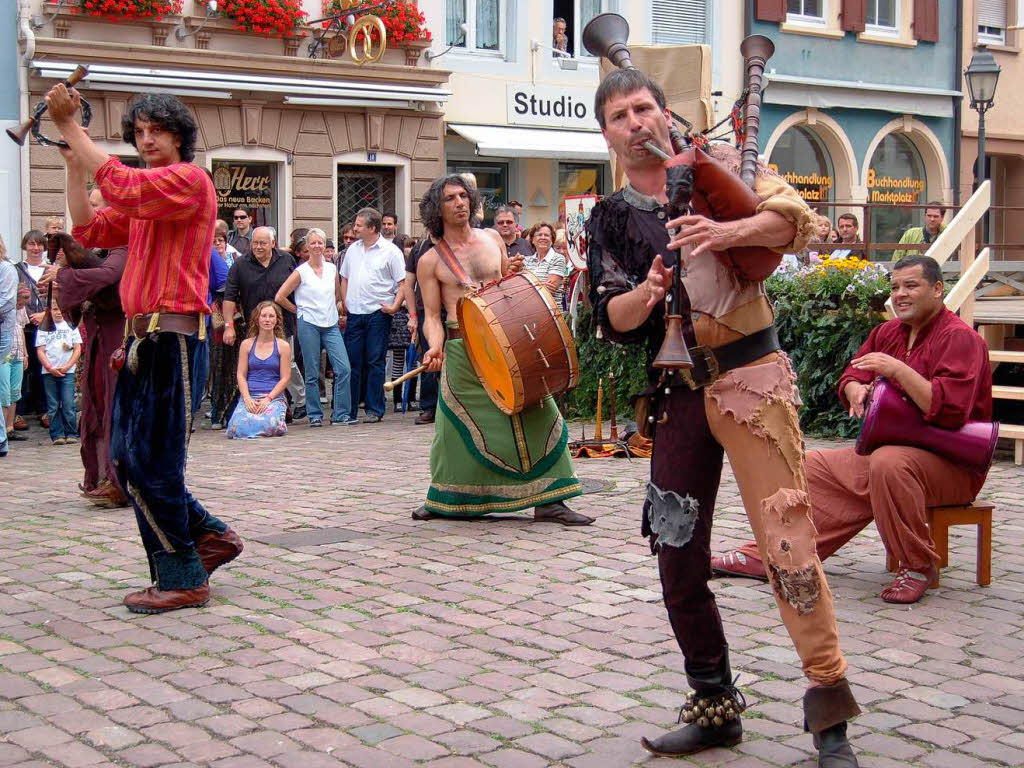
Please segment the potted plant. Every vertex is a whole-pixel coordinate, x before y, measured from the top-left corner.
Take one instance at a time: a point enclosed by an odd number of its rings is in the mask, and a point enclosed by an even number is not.
[[[101,17],[111,21],[159,20],[165,16],[181,13],[183,0],[80,0],[77,8],[82,15]]]
[[[300,0],[223,0],[219,10],[225,17],[232,20],[236,30],[287,39],[301,37],[303,33],[301,29],[307,14],[302,10]]]

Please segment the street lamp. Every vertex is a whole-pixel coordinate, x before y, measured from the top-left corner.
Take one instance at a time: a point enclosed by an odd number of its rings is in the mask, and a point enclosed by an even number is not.
[[[985,45],[979,45],[965,73],[965,77],[970,98],[970,107],[978,112],[979,117],[978,140],[978,153],[976,177],[976,187],[984,181],[985,177],[985,112],[993,106],[995,92],[1001,69],[991,52],[988,51]]]

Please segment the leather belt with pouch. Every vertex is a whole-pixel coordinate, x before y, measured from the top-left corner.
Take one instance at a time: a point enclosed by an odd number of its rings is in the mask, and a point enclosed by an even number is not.
[[[781,349],[775,326],[771,325],[740,339],[718,347],[695,346],[687,349],[693,361],[693,369],[679,372],[681,377],[691,389],[698,389],[712,384],[723,374],[730,370],[744,366],[770,353]]]
[[[728,371],[748,364],[781,348],[775,327],[771,325],[742,338],[719,347],[696,346],[687,348],[693,362],[693,369],[678,372],[674,377],[669,370],[659,383],[647,387],[633,399],[635,418],[638,432],[644,437],[652,437],[652,427],[655,420],[653,409],[655,395],[663,388],[677,386],[682,382],[694,390],[709,386]]]
[[[190,335],[198,333],[201,327],[205,330],[205,323],[200,323],[200,315],[159,312],[155,313],[137,315],[127,320],[127,331],[126,336],[133,336],[137,339],[142,339],[152,333],[169,332],[184,335]]]

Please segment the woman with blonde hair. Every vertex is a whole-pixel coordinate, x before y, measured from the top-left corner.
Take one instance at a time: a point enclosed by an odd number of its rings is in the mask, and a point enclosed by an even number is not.
[[[240,345],[237,375],[239,400],[228,424],[226,434],[229,439],[281,436],[287,432],[285,417],[287,404],[283,394],[290,380],[291,348],[285,340],[282,310],[270,300],[258,303],[251,317],[248,336]]]
[[[333,387],[332,424],[348,423],[351,409],[350,364],[344,341],[339,328],[340,314],[343,310],[340,281],[337,267],[325,258],[326,235],[322,230],[315,228],[308,231],[305,242],[309,258],[292,272],[276,293],[275,300],[284,309],[297,315],[297,334],[302,353],[307,406],[310,427],[318,427],[323,425],[323,411],[320,403],[319,382],[321,351],[325,349],[333,371]],[[294,303],[288,298],[294,291]]]

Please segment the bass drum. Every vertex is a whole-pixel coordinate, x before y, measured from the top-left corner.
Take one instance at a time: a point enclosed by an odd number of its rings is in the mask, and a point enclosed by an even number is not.
[[[574,341],[561,311],[550,294],[530,271],[510,275],[461,299],[457,307],[458,319],[467,353],[483,387],[499,410],[510,415],[518,413],[552,396],[571,390],[578,383],[579,367]]]

